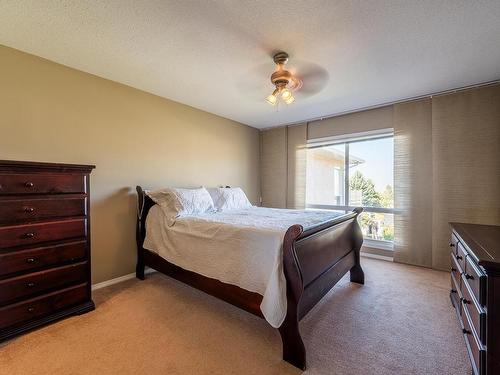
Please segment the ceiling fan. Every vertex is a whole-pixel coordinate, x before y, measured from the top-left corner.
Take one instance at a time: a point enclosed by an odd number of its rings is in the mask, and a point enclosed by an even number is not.
[[[271,76],[270,79],[275,88],[271,95],[266,98],[267,102],[275,107],[281,100],[287,105],[295,102],[295,94],[303,98],[317,94],[325,88],[329,80],[329,75],[327,71],[319,65],[312,62],[307,62],[298,60],[294,60],[294,67],[290,69],[285,69],[285,65],[287,64],[289,57],[288,53],[281,51],[273,54],[273,60],[276,65],[276,69]]]
[[[298,89],[302,86],[302,82],[300,79],[284,68],[285,65],[288,61],[289,55],[285,52],[278,52],[273,56],[273,60],[277,66],[276,70],[271,76],[271,81],[275,88],[272,94],[267,97],[266,100],[270,105],[276,105],[280,99],[287,104],[291,104],[296,100],[292,92]]]

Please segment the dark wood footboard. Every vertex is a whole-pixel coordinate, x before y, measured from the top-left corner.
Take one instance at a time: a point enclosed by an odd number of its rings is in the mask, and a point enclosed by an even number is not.
[[[306,369],[306,351],[299,330],[299,320],[307,314],[326,293],[349,271],[351,281],[364,284],[364,274],[360,264],[360,250],[363,240],[357,218],[363,209],[357,208],[353,212],[322,223],[306,231],[299,225],[293,225],[286,232],[283,243],[283,265],[287,286],[287,312],[285,320],[279,329],[283,345],[283,359],[301,369]],[[167,261],[154,253],[143,248],[146,231],[145,225],[148,211],[155,204],[138,185],[138,215],[136,236],[138,249],[136,275],[140,279],[144,279],[144,270],[147,266],[261,317],[260,304],[262,300],[261,295],[183,269]]]
[[[300,225],[295,225],[288,229],[284,237],[283,252],[284,270],[287,282],[287,315],[285,321],[279,330],[282,338],[284,360],[302,369],[306,369],[306,351],[300,333],[298,323],[346,273],[350,271],[351,281],[364,284],[364,274],[360,264],[360,250],[363,240],[362,234],[356,217],[362,212],[362,208],[356,208],[353,212],[334,219],[304,231]]]

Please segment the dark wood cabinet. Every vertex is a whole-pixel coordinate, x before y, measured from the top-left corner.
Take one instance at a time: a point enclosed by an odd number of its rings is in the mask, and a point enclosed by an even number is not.
[[[94,166],[83,165],[7,161],[0,161],[0,340],[4,340],[29,330],[73,314],[79,314],[93,310],[94,306],[91,296],[90,237],[90,190],[90,174]]]
[[[472,366],[474,375],[489,375],[500,374],[500,227],[496,226],[455,223],[451,223],[452,231],[451,246],[451,289],[450,296],[452,303],[455,308]]]

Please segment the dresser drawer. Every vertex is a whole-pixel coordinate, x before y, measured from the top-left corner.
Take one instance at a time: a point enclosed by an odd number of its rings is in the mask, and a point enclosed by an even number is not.
[[[21,323],[51,314],[63,309],[68,308],[85,302],[89,299],[87,283],[75,286],[41,296],[25,301],[10,305],[0,308],[0,329],[15,325]]]
[[[53,197],[27,199],[17,198],[9,198],[0,200],[0,224],[4,224],[16,222],[23,222],[62,217],[85,216],[86,212],[86,197],[70,197],[58,196],[57,198]]]
[[[456,276],[452,271],[451,276],[451,290],[455,292],[459,298],[462,298],[461,283],[461,277],[460,275]]]
[[[456,236],[452,233],[451,239],[450,246],[452,250],[452,254],[453,252],[456,256],[457,254],[457,244],[459,241]]]
[[[486,352],[476,336],[473,331],[471,327],[470,319],[466,311],[462,315],[463,327],[464,325],[463,331],[472,366],[473,370],[473,374],[478,375],[483,375],[485,372]]]
[[[451,288],[450,297],[454,306],[456,309],[458,315],[461,315],[461,304],[462,296],[460,291],[460,287],[455,278],[452,272],[451,274]]]
[[[0,174],[0,195],[11,194],[33,194],[78,193],[86,193],[86,176],[82,174],[33,174],[22,174]]]
[[[483,307],[486,303],[486,277],[483,272],[479,270],[479,269],[469,255],[466,259],[464,273],[465,281],[469,286],[473,293],[476,299]]]
[[[456,246],[456,253],[457,251],[456,258],[457,262],[460,266],[461,270],[464,271],[465,269],[465,258],[466,260],[467,253],[465,249],[461,244],[459,241]]]
[[[86,218],[60,221],[54,221],[42,223],[0,227],[0,247],[5,248],[28,245],[51,241],[55,241],[73,238],[84,237],[86,234]]]
[[[24,250],[5,253],[0,253],[0,276],[33,270],[40,268],[54,266],[63,263],[72,262],[84,259],[86,256],[86,241],[78,241],[69,243],[45,247],[40,247]]]
[[[466,310],[475,331],[478,336],[483,344],[486,343],[486,315],[484,311],[477,303],[475,299],[472,295],[470,289],[467,285],[465,281],[463,281],[462,286],[462,291],[463,299],[462,297],[463,310]]]
[[[78,263],[24,275],[2,280],[0,280],[0,305],[11,303],[13,300],[26,298],[40,293],[70,285],[84,282],[86,278],[87,266],[87,262]]]
[[[450,252],[451,260],[451,271],[457,280],[460,280],[461,275],[463,272],[463,271],[461,267],[456,258],[456,255],[452,252],[451,254]]]

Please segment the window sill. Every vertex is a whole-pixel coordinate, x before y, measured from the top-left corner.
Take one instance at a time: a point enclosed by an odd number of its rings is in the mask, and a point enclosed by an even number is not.
[[[361,257],[369,258],[386,261],[392,262],[394,261],[392,256],[382,255],[381,255],[363,252],[360,253]]]
[[[387,250],[388,251],[394,251],[394,246],[393,242],[389,241],[376,240],[370,239],[366,239],[366,237],[363,241],[363,246],[375,249]]]

